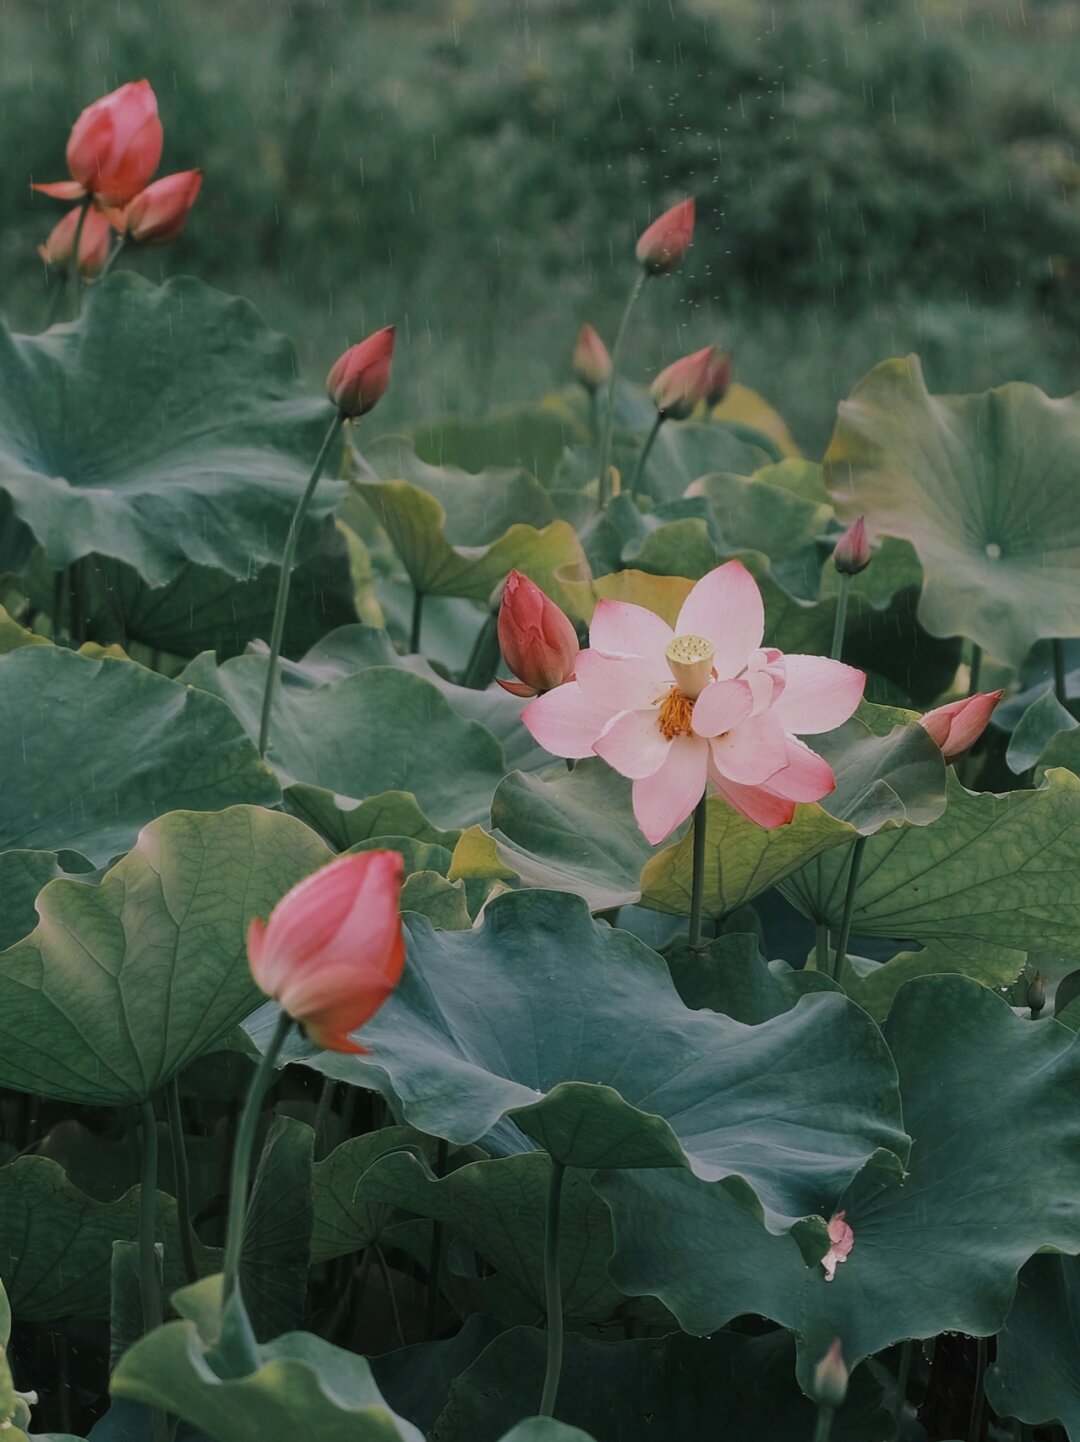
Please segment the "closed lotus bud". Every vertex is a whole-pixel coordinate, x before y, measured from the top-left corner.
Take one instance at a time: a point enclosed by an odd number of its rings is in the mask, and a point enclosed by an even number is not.
[[[841,575],[856,576],[869,565],[871,560],[871,551],[863,517],[859,517],[844,533],[837,542],[833,555],[834,566]]]
[[[696,406],[707,397],[711,371],[716,354],[715,347],[710,346],[672,363],[657,375],[651,387],[651,394],[658,411],[666,419],[684,419],[691,415]]]
[[[588,324],[584,324],[573,352],[573,368],[578,379],[589,391],[595,391],[611,377],[612,361],[606,346],[594,328]]]
[[[644,231],[637,242],[636,257],[647,273],[654,276],[667,274],[674,270],[684,257],[692,242],[695,217],[695,200],[689,197],[665,212]]]
[[[843,1359],[840,1339],[836,1339],[816,1366],[813,1381],[813,1391],[814,1399],[820,1406],[836,1409],[842,1406],[847,1394],[849,1373]]]
[[[514,569],[507,578],[498,616],[497,631],[502,654],[517,681],[499,680],[499,686],[515,695],[532,697],[544,693],[572,679],[579,651],[578,637],[573,624],[561,609],[528,577]]]
[[[970,749],[984,732],[994,709],[1004,693],[998,690],[990,693],[980,693],[935,709],[919,718],[919,723],[939,746],[946,761],[951,762]]]
[[[1046,998],[1044,977],[1040,970],[1036,970],[1029,984],[1027,991],[1027,1004],[1033,1016],[1041,1012],[1045,1006]]]
[[[404,874],[403,858],[396,851],[376,850],[339,858],[293,887],[275,906],[267,923],[253,919],[247,937],[248,960],[256,984],[300,1024],[318,1047],[339,1052],[360,1053],[364,1051],[349,1035],[377,1012],[398,984],[404,967],[404,945],[398,903]]]
[[[86,213],[79,242],[79,270],[85,276],[94,275],[102,269],[108,257],[111,244],[111,230],[108,220],[101,212],[91,208]],[[82,206],[66,213],[53,229],[44,244],[38,247],[39,254],[47,264],[65,270],[69,268]]]
[[[147,245],[166,243],[176,237],[182,230],[201,188],[203,176],[201,170],[195,169],[170,175],[154,182],[136,196],[122,213],[117,227],[134,243]]]
[[[65,152],[72,181],[38,184],[34,188],[58,199],[74,199],[91,192],[105,206],[123,206],[146,187],[158,165],[164,141],[154,92],[147,79],[124,85],[86,107],[73,126]]]
[[[709,368],[708,387],[705,396],[706,404],[710,407],[717,405],[724,400],[730,386],[732,371],[732,358],[729,353],[723,352],[716,355]]]
[[[327,376],[327,394],[346,418],[357,418],[369,412],[378,402],[386,391],[389,382],[396,327],[390,326],[381,329],[348,350],[337,360]]]

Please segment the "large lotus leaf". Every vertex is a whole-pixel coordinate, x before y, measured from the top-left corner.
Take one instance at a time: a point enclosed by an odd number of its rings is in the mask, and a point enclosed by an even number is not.
[[[29,934],[38,922],[35,904],[37,896],[47,882],[64,875],[65,871],[56,853],[51,851],[12,850],[0,852],[0,894],[3,898],[3,906],[0,910],[0,949],[5,948]]]
[[[1080,921],[1080,778],[1065,769],[1054,769],[1039,789],[1001,794],[968,792],[952,773],[948,779],[946,813],[927,827],[883,831],[868,840],[859,875],[853,923],[854,935],[899,938],[922,943],[985,943],[1028,951],[1072,952]],[[848,869],[847,853],[822,854],[782,884],[784,895],[810,919],[839,927]]]
[[[0,749],[5,757],[5,782],[0,803],[0,849],[74,849],[101,864],[128,847],[141,826],[161,814],[182,808],[213,809],[240,802],[274,805],[280,801],[280,788],[228,708],[218,701],[127,661],[89,659],[61,648],[33,646],[0,657]]]
[[[251,1191],[244,1233],[241,1280],[256,1335],[269,1338],[300,1324],[304,1317],[312,1243],[314,1211],[312,1189],[314,1129],[293,1118],[280,1115],[274,1119],[266,1135]]]
[[[708,504],[716,531],[730,549],[748,549],[761,551],[776,562],[811,544],[824,530],[832,515],[832,508],[826,502],[806,499],[787,488],[770,484],[766,477],[777,467],[769,467],[752,476],[713,472],[694,481],[685,494],[689,498],[702,497]]]
[[[37,898],[39,922],[32,934],[0,954],[0,1084],[83,1104],[129,1105],[150,1096],[197,1057],[217,1047],[261,998],[248,969],[244,941],[248,921],[267,912],[290,886],[330,857],[323,843],[298,820],[255,807],[239,806],[217,813],[174,812],[144,827],[134,848],[94,886],[67,878],[50,881]]]
[[[341,812],[348,813],[357,802],[386,791],[409,790],[426,816],[440,827],[464,826],[487,816],[493,792],[506,767],[501,748],[487,729],[457,713],[436,685],[400,666],[374,666],[316,686],[298,667],[283,667],[275,694],[267,757],[284,784],[304,783],[331,793]],[[225,700],[250,736],[257,736],[267,665],[267,657],[251,653],[217,667],[210,656],[198,658],[184,673],[184,680]]]
[[[717,421],[750,427],[770,438],[778,447],[785,457],[798,458],[800,453],[782,417],[759,393],[737,381],[732,381],[724,398],[712,411],[712,418]]]
[[[706,1341],[674,1334],[631,1341],[600,1341],[572,1334],[567,1340],[556,1410],[567,1423],[620,1442],[652,1442],[658,1435],[681,1442],[776,1442],[803,1442],[812,1435],[816,1408],[800,1394],[794,1378],[794,1346],[789,1335],[775,1332],[756,1337],[722,1333]],[[539,1398],[544,1376],[546,1339],[542,1331],[521,1326],[496,1337],[450,1386],[449,1398],[432,1431],[432,1442],[469,1442],[496,1435]],[[836,1414],[831,1435],[838,1442],[862,1442],[891,1435],[891,1420],[881,1407],[881,1390],[865,1368],[853,1375],[846,1404]]]
[[[1031,703],[1021,714],[1012,733],[1006,755],[1007,764],[1014,773],[1021,774],[1037,764],[1050,745],[1063,733],[1076,729],[1080,724],[1057,698],[1052,689],[1048,690]],[[1050,764],[1070,765],[1067,755],[1055,755]],[[1069,769],[1077,770],[1075,764]]]
[[[883,962],[850,955],[846,956],[840,980],[846,993],[879,1022],[883,1022],[900,988],[914,977],[955,973],[969,977],[990,988],[1005,988],[1025,969],[1026,951],[999,945],[981,938],[970,940],[959,936],[942,943],[932,942],[919,950],[899,952]]]
[[[666,950],[665,956],[679,994],[687,1005],[694,1008],[708,1007],[747,1024],[756,1025],[788,1011],[807,992],[837,990],[837,984],[821,973],[807,968],[796,970],[783,961],[767,962],[762,954],[758,937],[747,933],[731,932],[716,938],[705,948],[675,947]]]
[[[185,277],[156,287],[129,273],[113,276],[89,292],[80,320],[31,337],[0,330],[0,483],[56,568],[95,553],[127,563],[151,585],[164,586],[190,561],[244,579],[255,569],[279,561],[290,520],[333,411],[327,401],[312,398],[297,381],[295,355],[288,341],[267,329],[253,306]],[[341,494],[341,486],[325,480],[309,513],[310,535]]]
[[[380,793],[348,809],[338,806],[333,794],[317,787],[297,784],[286,789],[286,808],[325,837],[335,850],[343,851],[366,842],[374,843],[384,836],[408,837],[420,842],[453,850],[461,834],[457,829],[441,830],[431,825],[410,793],[395,791]]]
[[[949,1329],[986,1336],[999,1330],[1011,1305],[1018,1269],[1041,1247],[1080,1250],[1080,1123],[1074,1101],[1080,1081],[1080,1038],[1054,1023],[1032,1024],[989,990],[961,976],[930,976],[909,983],[895,1001],[884,1032],[900,1073],[904,1120],[913,1140],[908,1174],[902,1179],[875,1158],[849,1188],[832,1199],[854,1230],[854,1247],[830,1284],[820,1267],[806,1267],[794,1240],[755,1230],[720,1188],[707,1188],[683,1171],[610,1173],[595,1183],[613,1210],[617,1250],[612,1277],[627,1292],[659,1295],[687,1331],[707,1334],[741,1313],[762,1313],[796,1332],[800,1346],[800,1376],[804,1386],[832,1340],[840,1337],[848,1366],[904,1337],[928,1337]]]
[[[837,994],[809,995],[792,1011],[756,1028],[682,1005],[662,960],[635,937],[592,920],[580,899],[554,892],[519,892],[499,896],[486,907],[482,924],[469,932],[437,932],[421,917],[408,918],[408,962],[403,982],[363,1031],[370,1058],[321,1052],[297,1040],[288,1055],[341,1079],[382,1091],[407,1123],[460,1145],[478,1141],[506,1118],[568,1167],[687,1167],[710,1181],[741,1178],[755,1190],[771,1226],[784,1227],[817,1210],[820,1200],[844,1184],[876,1147],[904,1153],[892,1067],[877,1030],[862,1011]],[[258,1045],[274,1020],[269,1006],[248,1023]]]
[[[478,473],[493,467],[522,467],[546,485],[550,480],[567,445],[583,438],[586,432],[584,416],[579,418],[565,406],[527,404],[506,407],[480,419],[452,416],[440,417],[413,430],[410,437],[417,455],[432,466],[460,468],[467,472]]]
[[[705,422],[685,421],[665,424],[661,427],[646,463],[643,488],[658,501],[672,500],[683,495],[691,484],[703,476],[718,472],[750,476],[763,465],[778,459],[780,455],[766,436],[732,426]],[[613,454],[626,486],[636,469],[637,455],[644,440],[643,434],[630,446],[628,437],[620,437]]]
[[[919,620],[935,636],[967,635],[992,656],[1018,666],[1034,642],[1044,637],[1080,637],[1080,609],[1074,579],[1080,559],[1080,490],[1074,481],[1080,464],[1080,398],[1051,399],[1033,385],[1015,383],[970,396],[930,396],[915,355],[876,366],[839,407],[839,419],[825,459],[826,481],[844,518],[865,514],[872,531],[910,540],[926,572]]]
[[[852,718],[836,730],[812,739],[814,748],[832,765],[837,782],[836,789],[820,803],[829,814],[850,823],[863,835],[871,835],[883,829],[910,825],[923,827],[938,819],[946,807],[946,770],[940,749],[917,721],[903,721],[895,727],[870,729],[874,720],[892,720],[886,709],[863,705],[861,716]]]
[[[392,1219],[393,1205],[358,1190],[359,1180],[387,1153],[404,1153],[434,1156],[437,1144],[434,1139],[407,1127],[390,1126],[345,1141],[314,1167],[312,1182],[314,1219],[311,1248],[313,1262],[320,1263],[361,1250],[380,1237]]]
[[[1013,1307],[997,1339],[996,1360],[987,1373],[986,1392],[998,1415],[1015,1417],[1029,1424],[1061,1422],[1071,1442],[1080,1438],[1080,1258],[1054,1255],[1034,1256],[1021,1271]]]
[[[424,1442],[421,1432],[391,1412],[375,1384],[368,1361],[304,1331],[284,1334],[258,1348],[258,1369],[243,1377],[223,1379],[214,1372],[194,1321],[178,1321],[156,1329],[125,1354],[111,1379],[111,1395],[157,1407],[188,1421],[219,1442],[290,1442],[315,1437],[321,1442]]]

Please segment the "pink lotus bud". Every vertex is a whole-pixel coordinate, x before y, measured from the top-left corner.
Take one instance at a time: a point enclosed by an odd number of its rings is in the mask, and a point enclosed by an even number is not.
[[[711,407],[723,401],[729,389],[732,371],[732,358],[729,353],[725,352],[716,355],[709,368],[708,381],[708,388],[705,395],[706,404]]]
[[[138,244],[161,244],[170,241],[182,231],[187,217],[199,193],[203,178],[201,170],[195,169],[169,175],[154,182],[135,196],[122,213],[118,226],[129,239]]]
[[[1033,1017],[1038,1015],[1045,1007],[1046,997],[1045,980],[1041,971],[1036,970],[1029,983],[1026,994],[1026,1002]]]
[[[573,366],[578,379],[589,391],[595,391],[610,378],[612,367],[611,356],[599,335],[591,325],[584,324],[573,352]]]
[[[692,197],[680,202],[663,214],[644,231],[637,242],[636,257],[647,273],[654,276],[668,274],[674,270],[684,257],[692,242],[695,216],[695,202]]]
[[[833,555],[833,560],[836,570],[843,575],[853,576],[858,574],[870,564],[871,552],[863,517],[859,517],[844,533],[836,544]]]
[[[842,1406],[847,1394],[849,1373],[843,1359],[840,1339],[835,1339],[815,1369],[813,1381],[813,1398],[820,1406],[836,1409]]]
[[[85,276],[91,276],[101,270],[110,254],[111,232],[108,219],[99,211],[91,207],[86,213],[79,242],[79,270]],[[44,244],[38,247],[38,252],[47,264],[64,269],[69,268],[82,206],[78,206],[66,213],[53,229]]]
[[[684,419],[692,413],[698,403],[706,398],[716,352],[712,345],[676,361],[659,373],[652,384],[651,394],[658,411],[666,419]]]
[[[951,762],[971,748],[983,733],[1003,692],[998,690],[990,693],[980,693],[935,709],[919,718],[919,722],[940,748],[946,761]]]
[[[71,131],[66,150],[67,164],[74,181],[39,184],[33,188],[59,199],[73,199],[91,192],[106,206],[124,205],[146,187],[159,163],[164,139],[154,92],[147,80],[129,83],[94,102],[82,112]]]
[[[247,941],[249,962],[256,984],[300,1024],[315,1043],[326,1050],[355,1053],[366,1050],[351,1040],[350,1033],[368,1021],[390,996],[401,977],[404,965],[404,945],[398,906],[404,871],[403,857],[395,851],[377,850],[341,857],[294,886],[275,906],[266,925],[256,917],[250,924]]]
[[[519,681],[513,682],[499,678],[500,687],[518,696],[535,696],[551,690],[572,679],[579,651],[579,642],[574,626],[562,610],[528,577],[514,569],[507,578],[498,617],[497,630],[500,647],[508,666]]]
[[[846,1221],[846,1213],[842,1211],[833,1216],[828,1223],[828,1234],[831,1245],[829,1250],[823,1258],[821,1264],[825,1273],[825,1279],[828,1283],[834,1280],[837,1265],[846,1262],[854,1244],[854,1231]]]
[[[356,418],[366,414],[378,403],[388,387],[394,344],[395,326],[383,327],[345,352],[334,364],[327,377],[327,393],[344,417]]]

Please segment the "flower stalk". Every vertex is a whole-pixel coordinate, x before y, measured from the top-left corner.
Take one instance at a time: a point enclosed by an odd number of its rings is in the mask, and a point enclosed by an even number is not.
[[[648,272],[642,269],[636,276],[620,321],[612,354],[612,366],[608,386],[608,401],[602,442],[600,450],[599,485],[598,504],[602,511],[610,499],[609,472],[614,424],[615,398],[626,332],[630,316],[641,292]]]
[[[851,935],[854,906],[863,854],[866,846],[867,838],[859,835],[852,845],[850,863],[841,924],[833,964],[832,976],[835,981],[840,981]]]
[[[704,895],[705,852],[707,823],[707,796],[704,792],[694,811],[692,824],[693,833],[692,885],[689,924],[689,944],[692,949],[700,949],[702,942],[702,918]]]
[[[630,490],[631,497],[636,501],[638,497],[647,461],[661,427],[666,417],[664,413],[658,412],[638,457]]]
[[[566,1168],[552,1157],[547,1202],[545,1236],[544,1271],[546,1316],[547,1320],[547,1353],[545,1374],[541,1399],[537,1415],[541,1417],[553,1417],[561,1376],[564,1342],[563,1305],[560,1260],[560,1232],[562,1187]]]

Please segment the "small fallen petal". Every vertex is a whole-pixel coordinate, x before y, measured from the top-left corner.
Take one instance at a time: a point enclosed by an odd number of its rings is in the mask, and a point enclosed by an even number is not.
[[[832,1217],[828,1224],[828,1234],[831,1244],[830,1249],[821,1260],[827,1282],[834,1280],[837,1265],[846,1262],[854,1244],[854,1232],[846,1221],[844,1212],[839,1212]]]

